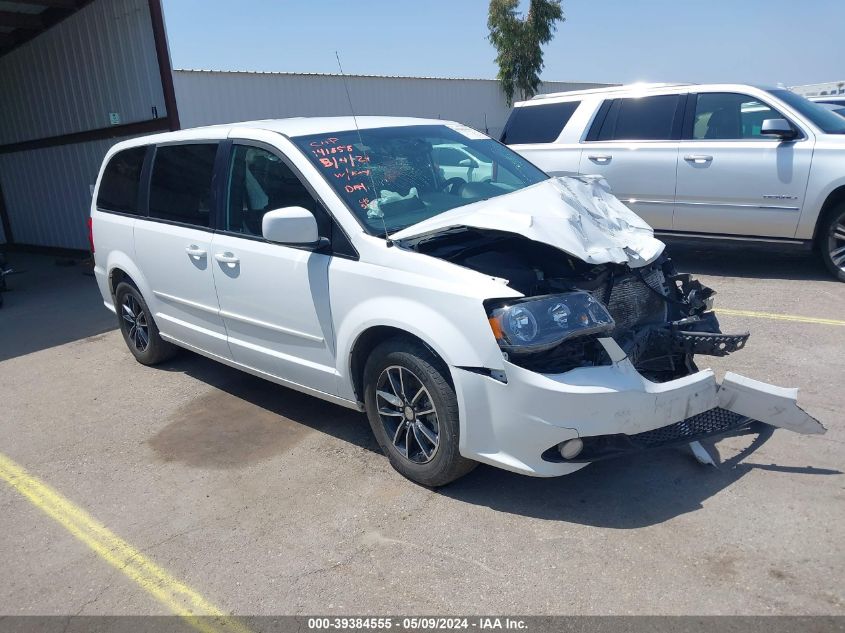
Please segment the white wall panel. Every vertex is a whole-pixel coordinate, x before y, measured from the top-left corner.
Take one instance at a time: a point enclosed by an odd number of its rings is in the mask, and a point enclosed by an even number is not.
[[[342,76],[336,75],[175,70],[174,82],[181,123],[185,127],[258,119],[311,116],[349,115],[349,105]],[[356,115],[397,115],[454,119],[498,138],[509,113],[498,82],[493,80],[360,76],[347,76],[349,90]],[[597,87],[604,84],[549,82],[542,86],[541,93]]]
[[[22,244],[80,249],[88,249],[86,219],[89,214],[91,198],[90,185],[95,184],[102,160],[109,147],[123,139],[107,139],[85,143],[72,144],[0,155],[0,180],[15,241]]]

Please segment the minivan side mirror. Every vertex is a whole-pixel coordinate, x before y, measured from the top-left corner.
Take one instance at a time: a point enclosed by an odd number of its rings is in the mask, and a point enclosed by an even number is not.
[[[317,222],[312,212],[302,207],[293,206],[269,211],[264,214],[262,221],[262,236],[268,241],[282,244],[299,245],[317,245],[319,241]]]
[[[795,139],[799,134],[786,119],[780,118],[767,119],[762,122],[760,135],[779,137],[784,140],[788,140]]]

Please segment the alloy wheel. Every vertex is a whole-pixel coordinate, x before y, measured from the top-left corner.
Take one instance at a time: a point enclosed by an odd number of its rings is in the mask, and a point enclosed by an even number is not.
[[[832,223],[828,237],[828,252],[833,265],[843,271],[845,271],[845,212],[837,220]]]
[[[439,446],[440,426],[435,405],[429,392],[418,377],[409,369],[399,366],[390,366],[382,372],[376,384],[376,400],[379,416],[389,439],[400,454],[413,463],[422,464],[430,462],[434,457]]]
[[[126,330],[128,339],[138,352],[144,352],[147,348],[149,344],[149,327],[146,314],[138,300],[131,294],[126,294],[122,306],[122,316]]]

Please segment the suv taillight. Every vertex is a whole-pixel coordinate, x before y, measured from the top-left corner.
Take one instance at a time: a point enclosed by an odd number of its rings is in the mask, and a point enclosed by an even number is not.
[[[87,220],[88,235],[88,239],[91,253],[93,254],[95,251],[94,239],[93,230],[93,218],[89,217]]]

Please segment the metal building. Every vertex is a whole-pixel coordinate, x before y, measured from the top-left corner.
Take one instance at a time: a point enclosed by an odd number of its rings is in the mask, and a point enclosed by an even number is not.
[[[160,0],[0,0],[0,248],[87,249],[86,219],[101,158],[113,143],[128,137],[171,129],[260,118],[350,114],[343,77],[336,75],[171,70],[168,47]],[[346,80],[356,114],[391,114],[454,119],[497,137],[509,113],[497,81],[488,80],[399,77],[348,76]],[[555,82],[543,85],[543,91],[573,90],[599,85]]]
[[[184,127],[245,120],[302,116],[350,115],[350,100],[356,115],[390,115],[415,116],[456,120],[495,137],[499,137],[510,111],[507,106],[498,81],[486,79],[353,75],[300,73],[210,71],[176,69],[173,78],[181,121]],[[560,82],[545,82],[539,92],[556,92],[601,87],[608,84]],[[344,82],[349,90],[348,98]]]
[[[159,0],[1,0],[0,5],[0,221],[0,242],[31,246],[85,249],[87,244],[85,221],[98,168],[107,147],[122,138],[179,127],[172,87],[167,45]]]

